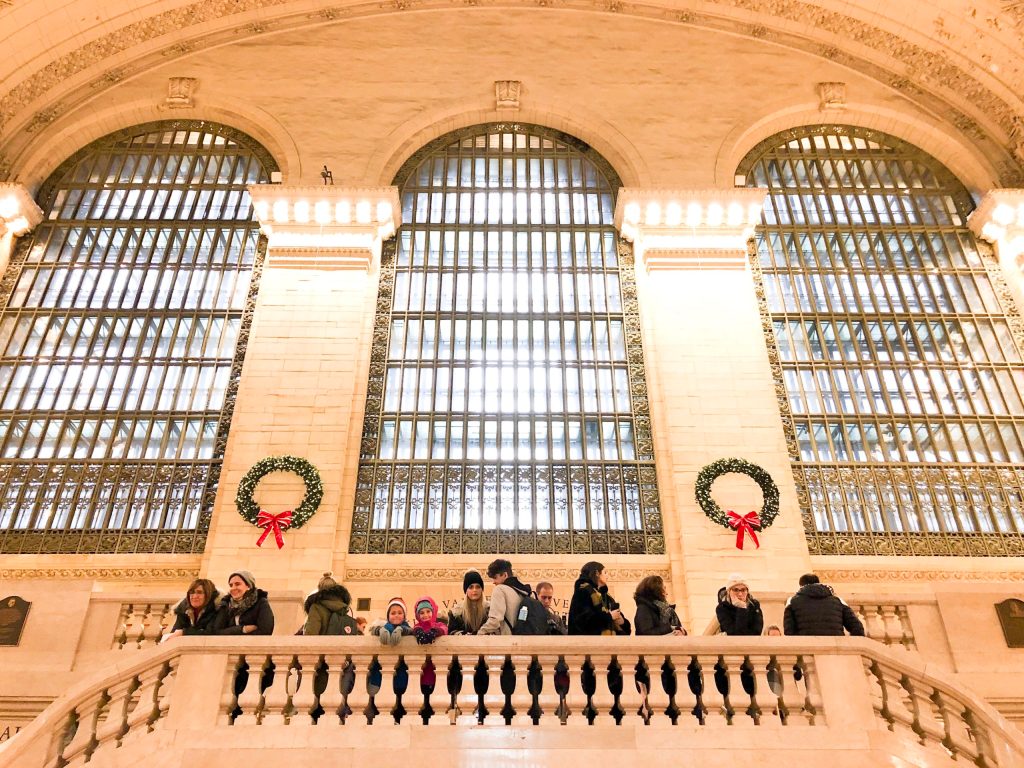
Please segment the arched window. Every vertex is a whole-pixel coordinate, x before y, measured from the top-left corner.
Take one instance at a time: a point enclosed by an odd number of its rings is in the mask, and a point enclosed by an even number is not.
[[[384,253],[351,546],[351,552],[653,553],[664,552],[630,251],[619,251],[612,222],[618,179],[605,161],[579,140],[535,125],[489,125],[462,130],[431,143],[410,160],[397,175],[404,213],[396,249]]]
[[[17,248],[0,290],[0,549],[8,552],[202,552],[215,494],[262,258],[246,185],[264,181],[275,166],[265,151],[237,131],[208,123],[176,122],[143,125],[101,138],[66,161],[43,186],[39,199],[45,221]]]
[[[756,241],[766,303],[774,333],[769,343],[788,399],[793,465],[812,554],[1024,555],[1024,416],[1021,318],[998,300],[1006,285],[990,253],[979,248],[965,224],[974,204],[964,186],[939,163],[916,148],[888,135],[850,127],[826,126],[795,130],[769,139],[751,152],[739,170],[749,184],[770,190]]]

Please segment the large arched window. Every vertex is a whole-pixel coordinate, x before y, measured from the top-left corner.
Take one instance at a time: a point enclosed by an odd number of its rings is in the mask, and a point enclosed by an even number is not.
[[[795,475],[812,553],[824,554],[1024,555],[1024,374],[1021,319],[998,299],[1005,284],[990,253],[982,252],[965,225],[973,204],[964,186],[933,158],[894,137],[856,128],[827,126],[796,130],[771,138],[752,151],[739,170],[748,185],[768,187],[769,193],[757,242],[766,306],[774,332],[770,343],[788,400]]]
[[[612,220],[617,179],[610,167],[585,144],[569,136],[534,126],[494,125],[466,129],[432,142],[406,164],[395,180],[402,193],[403,220],[396,249],[384,253],[351,546],[352,552],[656,553],[664,550],[654,466],[631,257],[618,251]]]
[[[48,180],[39,195],[45,221],[17,248],[0,290],[0,548],[8,552],[201,552],[216,490],[262,257],[246,185],[266,181],[272,159],[247,136],[210,123],[177,122],[144,125],[105,137],[71,157]]]

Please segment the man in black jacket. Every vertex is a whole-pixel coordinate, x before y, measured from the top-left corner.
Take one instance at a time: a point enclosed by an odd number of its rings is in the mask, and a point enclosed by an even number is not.
[[[831,587],[820,583],[818,576],[814,574],[805,574],[799,579],[800,588],[796,594],[787,601],[784,613],[784,631],[786,635],[813,636],[844,636],[844,629],[854,636],[864,636],[865,632],[863,624],[847,604],[833,593]]]

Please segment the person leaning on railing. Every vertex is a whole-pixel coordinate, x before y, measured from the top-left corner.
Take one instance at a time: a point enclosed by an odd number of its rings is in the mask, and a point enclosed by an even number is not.
[[[190,585],[184,598],[174,610],[176,620],[169,633],[161,639],[166,640],[176,636],[212,634],[218,614],[217,602],[219,593],[212,581],[205,579],[195,579]]]
[[[574,586],[574,592],[570,605],[568,628],[569,635],[630,635],[631,626],[608,591],[603,564],[595,561],[591,561],[584,564]]]
[[[682,626],[674,605],[667,603],[667,594],[663,578],[655,574],[642,579],[635,592],[636,611],[634,623],[636,635],[669,635],[684,636],[688,633]]]
[[[274,627],[274,615],[265,591],[256,588],[255,578],[251,572],[243,570],[231,573],[228,582],[229,595],[221,601],[213,634],[224,635],[252,634],[259,635],[272,635]]]
[[[716,614],[722,633],[731,636],[756,636],[761,634],[764,624],[764,619],[759,602],[751,595],[748,586],[740,574],[732,574],[728,577],[726,586],[719,590]]]

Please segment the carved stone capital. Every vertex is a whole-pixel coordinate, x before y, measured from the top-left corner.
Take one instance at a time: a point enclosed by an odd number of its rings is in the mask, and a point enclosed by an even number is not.
[[[194,94],[198,86],[198,79],[188,77],[170,77],[168,81],[167,95],[163,103],[164,108],[171,109],[193,108],[194,104]]]
[[[994,245],[1001,265],[1017,300],[1024,298],[1024,189],[993,189],[986,194],[968,220],[969,227],[978,237]]]
[[[368,269],[371,261],[379,256],[382,242],[393,236],[399,221],[400,202],[397,187],[363,188],[349,188],[332,186],[287,187],[271,184],[250,186],[249,190],[261,229],[268,239],[268,267],[334,269]]]
[[[522,85],[521,81],[513,80],[500,80],[495,82],[495,87],[496,109],[520,109],[520,97]]]
[[[8,233],[16,237],[23,235],[30,231],[41,221],[43,216],[42,212],[24,186],[20,184],[7,182],[0,182],[0,238]]]
[[[615,224],[623,238],[634,242],[637,259],[643,262],[648,271],[659,269],[744,269],[747,265],[747,241],[754,235],[754,228],[761,218],[766,189],[689,189],[671,190],[624,188],[619,192],[615,214]]]
[[[847,88],[845,82],[819,82],[817,85],[817,91],[819,98],[819,110],[823,111],[840,110],[845,108],[847,104]]]

